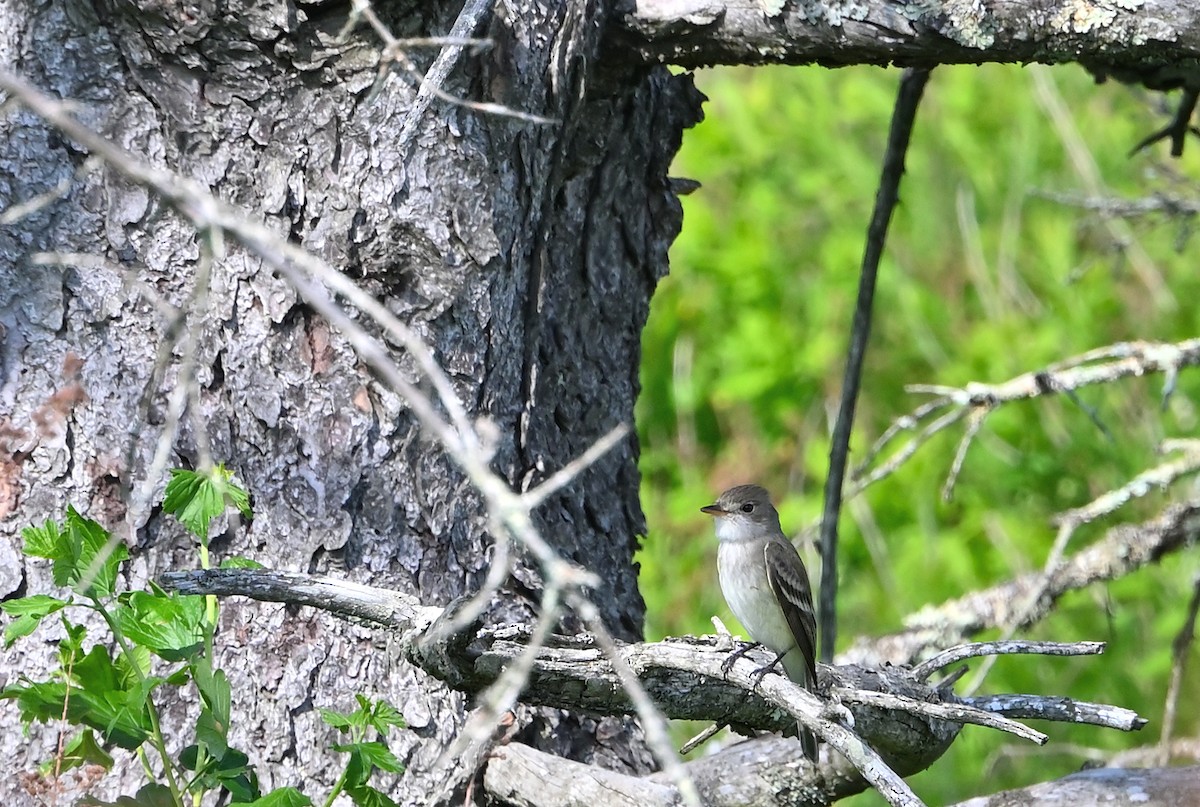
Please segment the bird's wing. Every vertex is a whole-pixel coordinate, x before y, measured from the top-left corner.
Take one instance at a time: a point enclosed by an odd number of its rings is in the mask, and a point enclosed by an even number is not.
[[[795,548],[785,539],[767,541],[764,550],[768,581],[784,613],[807,669],[809,688],[816,685],[816,621],[809,578],[804,565]]]

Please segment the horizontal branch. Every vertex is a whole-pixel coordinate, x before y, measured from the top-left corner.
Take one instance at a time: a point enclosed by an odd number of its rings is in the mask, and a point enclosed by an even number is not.
[[[850,4],[834,0],[635,0],[608,36],[613,60],[635,54],[644,62],[673,64],[690,68],[719,64],[819,64],[831,67],[864,64],[928,67],[940,64],[999,62],[1084,63],[1160,89],[1175,87],[1200,67],[1200,6],[1185,0],[1101,0],[1085,3],[1074,0],[1048,0],[1031,14],[1029,4],[1016,2],[929,2],[897,3],[892,0],[866,0]]]
[[[166,573],[158,579],[165,588],[187,594],[245,595],[258,599],[316,606],[334,614],[371,622],[402,633],[401,646],[410,661],[454,688],[471,693],[484,691],[517,662],[528,665],[526,684],[519,699],[525,703],[603,715],[624,715],[636,712],[628,687],[623,684],[617,666],[629,669],[666,717],[712,721],[748,730],[790,731],[799,719],[841,753],[825,755],[820,777],[806,760],[770,783],[771,788],[796,777],[784,790],[812,794],[815,787],[826,803],[866,788],[866,777],[878,788],[896,787],[894,803],[909,803],[899,778],[926,768],[948,748],[963,723],[985,724],[1042,743],[1045,736],[1014,721],[1020,716],[1138,728],[1145,722],[1127,710],[1085,704],[1075,713],[1066,698],[1010,695],[1008,700],[962,699],[919,681],[906,668],[870,669],[854,666],[820,667],[818,693],[830,699],[826,704],[781,675],[769,675],[753,685],[756,668],[771,661],[770,652],[754,650],[724,671],[731,647],[728,636],[684,637],[653,643],[615,643],[605,651],[591,634],[536,636],[534,627],[519,624],[485,628],[474,623],[458,634],[441,629],[454,622],[459,601],[444,609],[422,606],[409,596],[333,579],[258,570],[213,570]],[[629,794],[630,804],[661,790],[646,783],[613,781],[606,784]],[[1134,719],[1104,721],[1075,716],[1096,714],[1102,708]],[[1057,652],[1096,652],[1093,643],[1056,646]],[[537,756],[520,759],[523,766],[559,765]],[[722,766],[728,749],[705,759],[704,766]],[[853,733],[834,718],[848,709]],[[1006,651],[1028,650],[1030,646],[1015,642],[995,649]],[[697,786],[714,779],[700,771],[695,774]],[[789,740],[791,756],[801,759],[793,740]],[[643,803],[673,803],[654,799]]]
[[[1101,726],[1123,731],[1135,731],[1143,728],[1148,722],[1131,710],[1107,704],[1096,704],[1063,698],[1014,694],[963,697],[955,699],[962,705],[1011,718],[1051,720],[1057,722],[1071,722]]]

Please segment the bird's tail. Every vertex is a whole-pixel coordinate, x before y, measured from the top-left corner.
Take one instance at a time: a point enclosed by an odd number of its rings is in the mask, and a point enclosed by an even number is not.
[[[815,688],[816,681],[812,680],[811,671],[806,660],[796,648],[784,656],[782,662],[789,679],[811,691]],[[816,736],[801,724],[797,723],[797,736],[801,743],[805,756],[811,761],[816,762],[818,758],[818,745]]]

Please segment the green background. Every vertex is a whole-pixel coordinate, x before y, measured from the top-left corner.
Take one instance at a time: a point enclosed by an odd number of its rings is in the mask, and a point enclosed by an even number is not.
[[[868,216],[872,208],[899,70],[779,68],[705,70],[696,81],[708,97],[705,122],[687,133],[673,173],[704,184],[684,199],[685,227],[673,250],[671,272],[657,291],[645,336],[638,420],[648,532],[640,556],[649,638],[710,631],[713,614],[737,630],[717,588],[712,524],[697,509],[730,484],[755,481],[770,488],[815,580],[820,574],[807,529],[817,520]],[[874,326],[851,451],[854,466],[891,420],[928,399],[904,390],[910,384],[995,383],[1114,342],[1135,339],[1177,341],[1200,336],[1199,283],[1190,219],[1105,217],[1052,199],[1053,194],[1117,198],[1191,194],[1200,169],[1200,141],[1192,137],[1182,160],[1171,159],[1166,141],[1130,158],[1130,147],[1167,123],[1177,99],[1110,82],[1099,86],[1081,68],[989,66],[938,68],[926,89],[880,274]],[[1163,438],[1196,436],[1200,372],[1185,371],[1165,412],[1159,404],[1163,377],[1132,378],[1079,392],[1105,430],[1079,405],[1061,396],[1008,405],[991,414],[969,451],[951,502],[940,497],[963,425],[936,436],[896,473],[847,505],[841,521],[839,644],[895,630],[912,611],[1042,566],[1054,537],[1051,515],[1084,504],[1163,460],[1156,449]],[[998,661],[980,691],[1067,695],[1134,708],[1152,722],[1140,734],[1036,722],[1052,739],[1043,749],[988,729],[967,727],[947,757],[909,781],[926,803],[937,804],[1064,775],[1095,756],[1157,741],[1171,664],[1171,642],[1181,626],[1198,560],[1191,551],[1121,581],[1066,596],[1051,617],[1022,635],[1035,639],[1108,641],[1106,656],[1077,659],[1010,657]],[[1069,553],[1085,546],[1118,522],[1142,520],[1196,488],[1190,477],[1075,533]],[[1197,735],[1200,686],[1194,651],[1175,736]],[[872,793],[845,803],[880,804]]]

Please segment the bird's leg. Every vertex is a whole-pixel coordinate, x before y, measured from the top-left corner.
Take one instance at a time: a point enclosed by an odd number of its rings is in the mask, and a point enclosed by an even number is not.
[[[734,663],[740,658],[746,655],[749,651],[761,646],[759,642],[746,642],[741,644],[721,663],[721,672],[726,679]]]
[[[773,671],[775,667],[779,665],[786,653],[779,653],[773,661],[756,669],[751,677],[751,689],[757,688],[763,678],[769,672]]]

